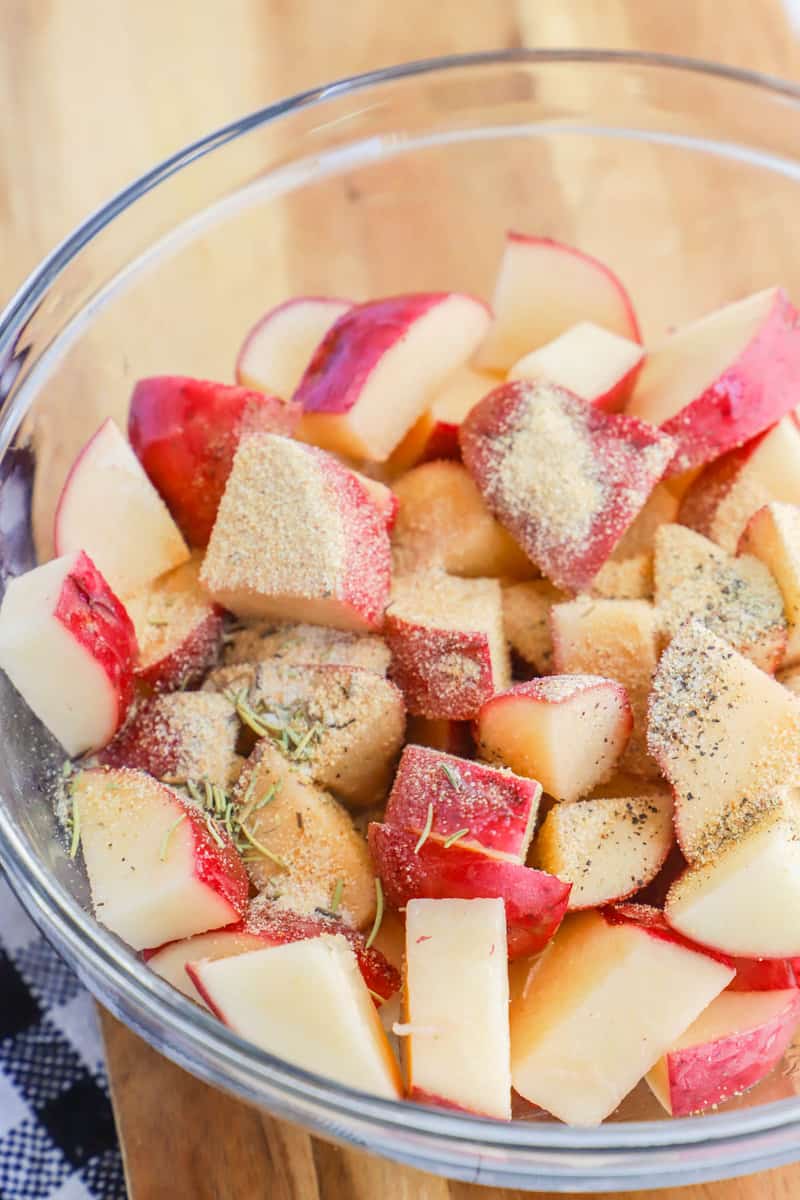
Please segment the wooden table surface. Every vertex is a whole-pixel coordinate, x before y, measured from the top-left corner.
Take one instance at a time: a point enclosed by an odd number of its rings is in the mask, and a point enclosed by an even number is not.
[[[601,0],[350,0],[23,0],[5,0],[0,7],[0,132],[2,183],[0,194],[0,300],[6,297],[51,246],[114,191],[174,149],[250,109],[318,82],[408,59],[488,48],[523,46],[608,46],[684,53],[800,79],[800,5],[791,0]],[[303,1131],[260,1115],[197,1082],[151,1050],[107,1015],[102,1015],[112,1086],[132,1199],[275,1200],[471,1200],[519,1195],[443,1181],[310,1138]],[[691,1200],[779,1200],[800,1194],[800,1165],[737,1181],[657,1194]]]

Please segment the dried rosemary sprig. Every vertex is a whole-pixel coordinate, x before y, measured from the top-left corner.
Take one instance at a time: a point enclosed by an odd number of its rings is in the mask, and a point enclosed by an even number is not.
[[[304,735],[300,738],[290,756],[295,759],[299,760],[307,756],[307,750],[309,750],[312,739],[318,739],[323,729],[322,724],[318,721],[311,725]]]
[[[259,737],[271,737],[288,757],[298,761],[307,757],[312,743],[320,738],[325,726],[320,721],[309,722],[308,715],[297,709],[291,714],[287,711],[279,712],[262,706],[257,708],[250,704],[244,691],[235,694],[230,690],[223,693],[234,706],[241,722]],[[301,728],[295,727],[298,722]]]
[[[165,861],[166,859],[169,842],[172,835],[176,828],[186,819],[188,814],[184,812],[165,832],[160,845],[159,856],[160,861]]]
[[[418,854],[430,835],[432,829],[434,818],[434,811],[433,804],[429,802],[427,812],[426,821],[422,831],[414,849],[414,853]]]
[[[249,844],[262,855],[270,860],[282,869],[287,870],[289,869],[288,865],[285,860],[278,855],[271,851],[253,836],[247,828],[246,825],[240,824],[239,828]]]
[[[225,848],[225,842],[221,835],[211,814],[206,815],[206,826],[210,835],[220,849]]]
[[[469,828],[465,827],[456,831],[447,838],[445,840],[443,844],[444,848],[449,848],[470,833]]]
[[[228,699],[233,703],[240,721],[259,737],[267,737],[274,731],[268,726],[248,703],[244,691],[234,696],[230,693],[225,693]]]
[[[449,763],[440,763],[441,770],[444,773],[452,787],[456,790],[458,790],[462,782],[461,776],[458,773]]]
[[[214,804],[214,810],[215,814],[224,818],[228,803],[228,799],[226,791],[218,784],[212,784],[212,793]]]
[[[253,807],[252,812],[256,812],[262,809],[272,802],[276,797],[280,787],[280,780],[271,786],[269,790]]]
[[[256,780],[256,775],[254,771],[239,805],[240,811],[244,820],[249,816],[249,806],[254,796]]]
[[[228,835],[232,841],[235,841],[234,825],[236,820],[234,806],[232,802],[228,801],[226,807],[223,821]]]
[[[330,908],[330,912],[334,915],[338,915],[338,911],[342,898],[344,886],[344,879],[340,877],[336,880],[333,892]]]
[[[256,812],[264,808],[276,798],[280,785],[280,781],[275,782],[259,800],[254,797],[257,774],[254,773],[250,781],[239,806],[239,814],[236,822],[240,824],[246,821]]]
[[[376,876],[374,881],[375,885],[376,899],[376,912],[375,917],[371,931],[365,945],[366,950],[371,948],[380,930],[384,913],[384,898],[382,884],[380,878]]]
[[[204,778],[200,783],[190,779],[186,781],[186,788],[190,796],[204,812],[207,829],[219,848],[224,848],[225,842],[220,831],[221,825],[245,861],[255,861],[260,857],[265,857],[283,869],[288,870],[288,864],[278,855],[271,851],[258,840],[247,827],[245,823],[253,814],[266,806],[276,798],[280,785],[278,780],[259,800],[254,797],[256,779],[254,775],[244,794],[241,803],[237,806],[223,787]],[[256,853],[248,853],[252,848]]]
[[[193,780],[187,778],[186,783],[186,787],[191,797],[201,808],[205,808],[205,798]]]

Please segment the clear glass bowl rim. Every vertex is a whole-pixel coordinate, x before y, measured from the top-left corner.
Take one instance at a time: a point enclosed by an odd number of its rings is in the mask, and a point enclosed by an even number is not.
[[[100,979],[168,1029],[174,1028],[192,1052],[172,1055],[184,1065],[252,1102],[259,1102],[259,1082],[282,1101],[286,1116],[309,1101],[342,1118],[350,1117],[376,1130],[396,1127],[425,1137],[494,1147],[508,1157],[517,1151],[589,1152],[589,1174],[603,1173],[603,1150],[635,1152],[707,1145],[772,1131],[796,1129],[800,1146],[800,1099],[786,1099],[735,1112],[696,1118],[610,1124],[592,1130],[555,1124],[516,1122],[509,1124],[409,1103],[388,1101],[356,1091],[297,1068],[248,1044],[138,964],[134,957],[84,911],[29,849],[0,801],[0,863],[20,901],[43,932],[93,979]],[[344,78],[300,93],[245,115],[176,152],[113,196],[61,242],[26,279],[0,314],[0,377],[27,322],[51,286],[81,250],[136,201],[181,170],[229,142],[296,111],[342,96],[412,77],[489,66],[558,63],[621,65],[690,73],[748,86],[785,98],[800,112],[800,87],[776,76],[690,57],[642,51],[566,48],[533,50],[521,48],[424,59]],[[0,415],[0,445],[4,454],[26,413],[12,401]],[[700,1163],[686,1169],[686,1181],[700,1177]],[[162,1041],[158,1048],[170,1056],[170,1045]]]

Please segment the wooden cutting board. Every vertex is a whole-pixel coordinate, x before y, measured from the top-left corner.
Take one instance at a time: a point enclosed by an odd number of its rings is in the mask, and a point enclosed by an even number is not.
[[[521,1200],[526,1193],[449,1181],[309,1136],[304,1130],[261,1114],[203,1084],[164,1059],[105,1012],[100,1015],[108,1054],[114,1104],[132,1200],[344,1200]],[[722,1183],[652,1192],[625,1193],[634,1200],[795,1200],[800,1193],[800,1165]]]
[[[315,83],[404,60],[500,46],[578,46],[632,48],[683,53],[800,78],[797,3],[789,0],[623,0],[359,0],[358,4],[327,0],[113,0],[5,0],[0,11],[0,142],[4,148],[0,219],[1,300],[6,298],[48,249],[112,193],[172,150],[249,110]],[[162,1058],[106,1014],[101,1013],[113,1094],[132,1200],[252,1200],[479,1200],[522,1195],[448,1182],[322,1142],[289,1125],[261,1115],[203,1085]],[[779,1200],[800,1194],[800,1165],[740,1181],[658,1193],[665,1200]]]

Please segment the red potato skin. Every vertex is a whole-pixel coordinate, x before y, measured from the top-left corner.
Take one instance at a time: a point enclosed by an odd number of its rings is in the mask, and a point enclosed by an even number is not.
[[[704,955],[733,968],[735,961],[732,957],[694,942],[683,935],[672,929],[662,911],[645,904],[631,902],[605,907],[599,911],[608,924],[615,925],[630,923],[646,931],[649,935],[682,947],[695,953]]]
[[[220,847],[210,833],[205,819],[193,805],[184,801],[170,789],[164,788],[169,791],[170,799],[177,800],[186,815],[193,840],[193,852],[194,872],[197,879],[221,897],[231,906],[231,922],[244,915],[248,904],[250,885],[245,866],[232,842],[222,830],[219,835],[224,844]]]
[[[509,960],[536,954],[544,947],[556,931],[566,911],[571,886],[554,876],[515,863],[491,859],[475,851],[459,850],[457,844],[445,849],[442,844],[428,839],[416,853],[418,838],[411,833],[373,822],[368,829],[369,847],[384,889],[386,901],[399,910],[414,898],[442,899],[502,898],[506,908]]]
[[[156,788],[163,797],[163,802],[181,810],[181,830],[188,830],[192,840],[193,876],[226,902],[230,908],[230,921],[226,929],[243,917],[248,905],[250,889],[249,878],[241,857],[224,829],[218,830],[222,846],[211,836],[205,815],[201,810],[164,783],[144,775],[140,769],[124,767],[109,771],[103,766],[86,768],[86,772],[96,773],[113,782],[114,775],[123,786],[132,790],[143,788],[152,793]]]
[[[212,998],[206,989],[201,979],[197,968],[199,964],[191,963],[187,963],[185,968],[186,972],[197,991],[214,1016],[223,1024],[227,1024],[226,1018],[223,1012],[217,1007]]]
[[[365,383],[382,355],[405,336],[410,325],[448,297],[449,293],[421,293],[395,296],[356,305],[337,320],[316,350],[294,394],[304,412],[337,414],[348,413],[359,400]]]
[[[649,471],[641,451],[666,442],[662,431],[635,418],[603,411],[562,388],[557,388],[562,404],[584,424],[597,464],[615,463],[615,472],[604,471],[604,481],[609,492],[604,508],[597,512],[582,547],[554,543],[537,520],[537,512],[520,510],[492,483],[494,467],[503,455],[506,437],[534,384],[520,379],[500,386],[476,404],[460,427],[459,437],[463,461],[478,487],[489,510],[517,540],[524,551],[554,585],[568,592],[586,591],[664,473]]]
[[[624,411],[624,406],[632,391],[635,383],[644,363],[644,356],[622,376],[605,392],[595,397],[592,401],[593,406],[607,413],[619,413]]]
[[[481,1112],[477,1109],[470,1109],[460,1105],[451,1100],[417,1087],[413,1086],[407,1090],[407,1097],[417,1103],[439,1108],[443,1108],[451,1111],[463,1113],[468,1115],[490,1117],[490,1115]]]
[[[677,518],[678,522],[710,538],[716,513],[747,462],[769,431],[769,429],[743,445],[729,451],[705,466],[692,482],[682,498]]]
[[[352,305],[351,301],[340,298],[315,295],[289,299],[267,311],[253,326],[245,338],[238,352],[235,365],[235,377],[239,386],[248,387],[243,377],[246,373],[244,367],[248,352],[253,342],[258,340],[264,326],[270,324],[275,318],[298,303],[304,304],[317,302],[324,305]]]
[[[99,759],[103,766],[119,769],[127,768],[132,770],[143,771],[159,780],[174,775],[177,767],[180,749],[177,732],[172,740],[167,738],[161,722],[154,724],[151,715],[154,700],[145,700],[137,709],[131,719],[99,754]]]
[[[480,745],[480,722],[485,715],[521,700],[528,700],[537,704],[556,705],[567,704],[593,690],[601,689],[613,691],[620,705],[620,719],[624,726],[626,741],[633,729],[633,715],[625,687],[613,680],[607,679],[577,688],[570,694],[554,700],[548,693],[548,684],[554,677],[538,677],[518,683],[503,692],[497,693],[483,705],[472,727],[476,743]]]
[[[129,440],[151,481],[161,495],[189,544],[196,547],[206,547],[239,441],[248,432],[271,432],[291,435],[300,420],[300,406],[254,390],[180,376],[158,376],[138,381],[131,397],[128,425]]]
[[[742,445],[777,422],[797,406],[797,379],[800,372],[800,316],[782,289],[777,289],[773,306],[757,334],[736,359],[700,396],[659,427],[677,440],[678,448],[665,474],[671,476],[715,460],[724,453]]]
[[[157,946],[145,949],[140,952],[143,961],[147,962],[156,955],[170,946],[176,944],[180,941],[189,941],[193,939],[187,938],[185,939],[177,939],[163,943]],[[216,934],[241,934],[246,933],[244,921],[240,919],[231,924],[222,928],[212,931]],[[195,936],[206,936],[202,934]]]
[[[736,978],[728,986],[728,990],[737,991],[760,991],[783,990],[800,987],[794,965],[797,960],[785,959],[752,959],[734,958],[732,961],[737,971]]]
[[[74,567],[64,580],[53,615],[102,667],[114,692],[116,703],[116,729],[122,725],[134,696],[134,672],[138,649],[135,630],[125,607],[112,591],[88,555],[81,551],[76,558]]]
[[[588,264],[599,273],[604,275],[617,293],[630,327],[625,335],[631,340],[641,344],[642,339],[638,320],[631,300],[626,289],[612,270],[600,260],[578,249],[551,238],[526,234],[510,230],[506,234],[507,241],[524,245],[543,245],[557,250],[562,253],[570,255]]]
[[[624,712],[630,717],[630,707],[625,689],[622,685],[611,679],[599,677],[589,683],[576,685],[572,691],[553,698],[552,689],[557,680],[557,676],[551,675],[523,681],[494,696],[484,708],[503,703],[516,697],[553,705],[568,703],[589,691],[600,688],[613,690]]]
[[[437,419],[428,438],[423,451],[416,465],[430,461],[445,459],[457,460],[461,458],[458,437],[458,425],[450,422]]]
[[[400,972],[375,948],[366,949],[366,936],[335,918],[328,916],[304,915],[285,910],[276,909],[272,912],[264,910],[256,916],[252,915],[217,932],[248,935],[258,942],[253,949],[277,946],[326,934],[342,934],[353,948],[361,974],[377,1005],[392,997],[400,989]],[[143,951],[142,956],[145,963],[171,943]],[[187,971],[197,987],[196,977],[187,962]]]
[[[230,924],[245,916],[249,894],[249,880],[246,869],[233,843],[223,829],[219,830],[219,836],[224,844],[220,847],[212,837],[203,814],[171,788],[155,779],[147,779],[148,786],[160,788],[167,803],[178,806],[185,815],[184,823],[192,837],[192,858],[194,866],[194,876],[230,905]],[[120,768],[118,774],[143,777],[139,770]]]
[[[192,631],[189,635],[165,655],[145,666],[137,666],[135,670],[136,679],[154,692],[166,692],[187,688],[199,682],[205,673],[216,661],[222,637],[224,609],[217,605],[213,605],[211,611]]]
[[[392,655],[390,675],[404,695],[409,714],[430,719],[470,720],[494,691],[494,680],[488,639],[482,633],[439,629],[418,625],[400,618],[388,611],[385,618],[384,635]],[[448,668],[439,668],[438,663],[451,661],[454,655],[468,659],[477,666],[476,678],[455,682]]]
[[[244,923],[244,931],[259,937],[268,945],[276,946],[329,934],[340,934],[345,937],[354,952],[365,984],[382,1001],[389,999],[399,990],[401,981],[399,971],[392,966],[381,952],[373,947],[367,948],[365,935],[335,916],[323,913],[304,915],[275,907],[270,909],[263,908],[257,914],[251,913]]]
[[[331,494],[335,499],[344,527],[346,558],[342,571],[343,587],[340,599],[352,608],[372,631],[381,632],[384,622],[384,612],[389,601],[392,568],[390,544],[386,520],[357,477],[326,452],[310,445],[302,447],[305,452],[315,456]]]
[[[670,1104],[674,1117],[687,1116],[702,1111],[754,1086],[770,1072],[782,1057],[793,1036],[800,1017],[800,992],[795,992],[784,1011],[762,1025],[713,1040],[700,1048],[696,1046],[672,1051],[667,1055]]]
[[[535,781],[497,770],[482,763],[469,761],[425,747],[407,745],[403,751],[383,819],[387,825],[419,836],[426,823],[429,803],[433,806],[434,817],[429,837],[442,842],[458,831],[468,827],[469,833],[457,843],[462,851],[471,848],[516,862],[524,861],[531,835],[533,819],[541,794],[541,786]],[[450,770],[460,782],[456,789],[446,774]]]
[[[391,535],[396,523],[400,504],[398,497],[392,492],[390,492],[390,499],[388,499],[387,504],[381,511],[385,522],[386,530],[387,534]]]
[[[400,502],[396,494],[386,485],[374,480],[374,488],[370,488],[369,484],[373,482],[357,475],[365,495],[369,501],[374,505],[384,523],[387,534],[391,535],[397,520]]]

